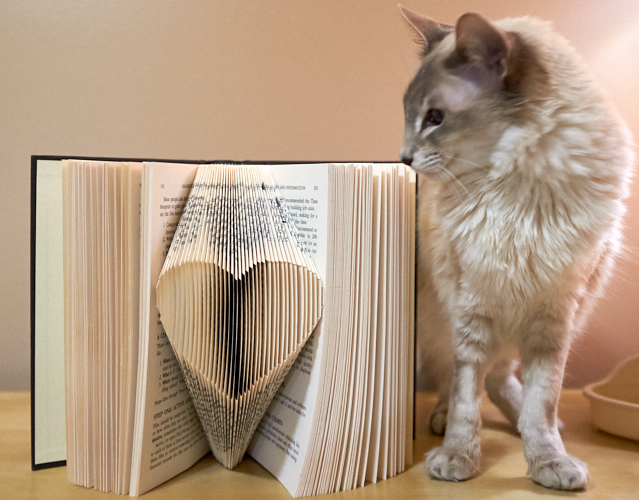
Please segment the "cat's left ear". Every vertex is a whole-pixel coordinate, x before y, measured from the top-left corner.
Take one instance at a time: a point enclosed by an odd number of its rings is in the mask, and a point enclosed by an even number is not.
[[[481,71],[483,79],[489,80],[476,83],[487,83],[491,81],[500,80],[506,75],[508,58],[511,51],[511,42],[505,33],[480,15],[473,13],[467,13],[460,17],[455,27],[456,41],[456,47],[446,63],[447,67],[451,69],[463,67],[472,67]]]
[[[439,23],[428,17],[413,12],[399,4],[398,6],[402,15],[408,24],[417,32],[420,37],[420,42],[424,45],[423,56],[428,54],[439,44],[444,37],[453,32],[455,27]]]

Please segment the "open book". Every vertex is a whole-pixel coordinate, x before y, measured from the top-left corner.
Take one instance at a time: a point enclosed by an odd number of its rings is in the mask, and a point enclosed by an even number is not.
[[[65,389],[59,387],[60,362],[37,362],[43,350],[60,353],[60,316],[64,330],[64,298],[80,305],[72,321],[81,333],[67,342],[66,384],[68,435],[65,454],[72,482],[139,496],[196,463],[210,448],[157,311],[156,285],[199,166],[187,163],[66,161],[67,171],[77,169],[75,176],[63,175],[63,159],[34,158],[33,253],[34,462],[63,460],[54,438],[57,423],[42,416],[43,410],[54,416],[64,412],[53,408]],[[296,497],[349,489],[402,472],[412,458],[414,233],[415,175],[400,164],[319,164],[270,164],[266,166],[297,226],[300,242],[312,259],[325,288],[323,316],[266,411],[249,446],[248,453],[274,475]],[[81,260],[58,234],[75,232],[80,241],[89,233],[101,235],[101,244],[86,243]],[[57,382],[57,398],[46,391]],[[47,324],[48,313],[55,313],[56,322]],[[99,265],[79,271],[93,259]],[[67,265],[67,284],[59,268]],[[63,193],[77,193],[63,203]],[[103,319],[98,327],[94,315]]]

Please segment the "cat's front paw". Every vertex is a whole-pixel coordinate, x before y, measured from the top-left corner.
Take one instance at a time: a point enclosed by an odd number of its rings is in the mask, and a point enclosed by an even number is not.
[[[531,479],[535,482],[546,487],[561,490],[583,490],[587,485],[589,478],[589,473],[586,464],[576,458],[566,454],[536,463],[530,473]]]
[[[426,453],[426,471],[433,478],[442,480],[458,482],[472,478],[479,473],[479,464],[468,456],[446,447],[437,447]]]

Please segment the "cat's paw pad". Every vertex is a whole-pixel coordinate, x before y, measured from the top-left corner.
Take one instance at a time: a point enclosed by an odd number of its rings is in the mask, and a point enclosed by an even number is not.
[[[432,478],[449,481],[463,481],[471,478],[479,473],[479,465],[468,456],[446,447],[436,447],[426,454],[426,471]]]
[[[444,435],[445,433],[447,422],[447,409],[438,409],[436,408],[433,412],[430,418],[429,424],[431,433],[437,435]]]
[[[589,473],[586,464],[576,458],[569,455],[563,455],[551,459],[542,461],[536,464],[530,473],[531,479],[535,482],[549,488],[560,490],[583,490],[587,485],[589,478]]]

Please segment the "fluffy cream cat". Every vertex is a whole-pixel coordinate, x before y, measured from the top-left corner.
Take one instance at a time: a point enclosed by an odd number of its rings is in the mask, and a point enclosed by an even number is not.
[[[444,443],[426,455],[426,471],[435,478],[453,481],[469,479],[480,471],[480,404],[484,383],[491,399],[520,431],[532,480],[547,487],[569,490],[585,488],[589,478],[586,464],[567,454],[558,430],[557,408],[566,358],[573,338],[579,333],[620,249],[620,229],[634,156],[627,128],[583,70],[572,48],[545,23],[529,17],[506,19],[492,24],[477,14],[464,14],[453,28],[401,8],[403,16],[422,38],[424,50],[421,66],[404,95],[405,130],[400,157],[420,174],[419,213],[421,283],[419,313],[421,354],[440,376],[440,399],[430,420],[433,431],[445,434]],[[517,354],[521,360],[523,386],[514,374]]]

